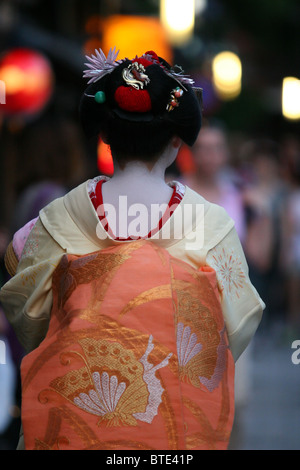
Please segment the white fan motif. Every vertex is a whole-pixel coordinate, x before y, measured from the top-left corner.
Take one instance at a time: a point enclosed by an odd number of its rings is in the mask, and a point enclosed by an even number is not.
[[[80,393],[79,397],[74,397],[74,403],[79,407],[90,413],[100,416],[104,416],[108,413],[112,413],[116,408],[119,401],[126,388],[126,384],[124,382],[118,383],[118,378],[114,375],[109,377],[108,373],[104,372],[100,375],[97,371],[92,374],[95,389],[89,390],[89,394],[84,393]]]
[[[110,49],[108,53],[107,58],[102,50],[103,49],[95,50],[95,55],[90,56],[86,56],[87,60],[91,63],[85,63],[89,70],[85,70],[83,76],[85,78],[90,78],[87,84],[93,83],[104,77],[106,75],[110,73],[119,65],[124,61],[122,60],[116,61],[119,51],[116,52],[116,46],[114,49]]]
[[[201,343],[197,343],[197,336],[195,333],[191,333],[191,328],[188,326],[184,327],[183,323],[178,323],[177,330],[177,349],[178,359],[179,365],[183,367],[186,366],[189,361],[197,354],[201,351],[202,347]]]

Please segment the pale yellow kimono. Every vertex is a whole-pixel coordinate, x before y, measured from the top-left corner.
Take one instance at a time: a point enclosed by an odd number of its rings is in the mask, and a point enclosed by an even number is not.
[[[37,348],[47,333],[52,305],[52,275],[64,254],[83,255],[114,246],[120,243],[107,233],[100,222],[89,195],[89,190],[92,182],[88,181],[76,188],[65,196],[54,201],[41,211],[39,217],[26,242],[20,260],[17,259],[11,245],[8,250],[6,258],[7,267],[13,276],[2,288],[0,298],[8,319],[14,328],[21,343],[27,352]],[[249,343],[260,322],[264,305],[248,276],[248,269],[244,254],[232,220],[222,208],[207,201],[189,188],[185,187],[182,201],[160,230],[151,240],[156,245],[167,250],[170,255],[185,262],[198,269],[202,266],[209,266],[216,271],[222,308],[230,349],[236,361]]]

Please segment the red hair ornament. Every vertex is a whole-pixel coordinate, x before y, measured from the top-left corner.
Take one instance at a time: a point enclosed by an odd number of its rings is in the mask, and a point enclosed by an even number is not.
[[[147,90],[138,90],[132,87],[121,86],[117,88],[114,97],[116,102],[121,109],[126,111],[133,112],[139,112],[141,113],[150,111],[152,106],[150,96]]]
[[[149,84],[150,80],[146,73],[145,66],[136,59],[128,67],[123,70],[122,76],[126,84],[127,85],[118,87],[114,96],[116,102],[121,109],[131,112],[147,112],[151,110],[151,99],[149,93],[144,88]]]

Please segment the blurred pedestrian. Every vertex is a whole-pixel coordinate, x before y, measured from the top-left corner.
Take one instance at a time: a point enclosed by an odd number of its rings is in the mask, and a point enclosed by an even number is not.
[[[263,325],[269,320],[282,319],[284,312],[284,283],[280,260],[282,233],[281,217],[286,199],[287,187],[281,176],[281,170],[278,143],[268,138],[253,139],[244,144],[241,154],[241,160],[251,170],[251,176],[244,190],[244,203],[247,215],[247,234],[244,245],[250,271],[250,275],[259,292],[266,300],[267,307]]]
[[[287,311],[286,318],[288,334],[291,340],[299,338],[300,330],[300,143],[299,139],[294,136],[287,136],[281,143],[281,155],[284,171],[283,175],[287,184],[287,195],[281,218],[282,234],[281,267],[286,276],[287,296]]]
[[[212,203],[222,206],[234,221],[236,229],[240,239],[243,243],[245,236],[245,216],[242,193],[239,187],[239,177],[231,165],[229,144],[226,133],[220,125],[212,124],[203,127],[192,149],[192,154],[195,167],[194,171],[184,175],[184,182],[190,187]]]

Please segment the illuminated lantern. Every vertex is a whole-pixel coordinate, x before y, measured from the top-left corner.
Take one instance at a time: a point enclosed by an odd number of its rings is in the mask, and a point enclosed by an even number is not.
[[[217,94],[221,99],[226,100],[230,100],[236,98],[240,94],[241,90],[242,70],[242,66],[241,62],[239,58],[235,53],[229,51],[225,51],[220,53],[215,56],[212,63],[213,81],[214,86]]]
[[[288,119],[295,120],[300,119],[300,80],[295,77],[284,77],[282,85],[282,113],[284,117]]]
[[[29,116],[40,112],[48,102],[52,94],[53,86],[53,75],[51,67],[48,60],[44,56],[37,52],[32,50],[20,48],[9,51],[0,59],[0,82],[5,84],[5,104],[1,106],[0,111],[6,115],[18,115]]]
[[[127,15],[112,15],[102,24],[102,49],[106,54],[111,47],[115,44],[119,51],[118,60],[126,57],[131,58],[142,55],[149,50],[154,50],[160,56],[171,63],[173,58],[173,53],[163,27],[159,19],[154,17],[135,16]]]
[[[108,176],[112,176],[114,172],[114,168],[113,161],[111,153],[110,146],[106,144],[100,139],[99,138],[97,154],[98,153],[97,163],[98,169],[100,173]]]
[[[183,145],[180,149],[177,156],[176,163],[177,166],[181,174],[190,174],[195,172],[196,171],[196,167],[191,149],[187,146]]]
[[[161,0],[160,5],[160,16],[161,22],[168,36],[170,42],[174,45],[179,46],[189,41],[192,37],[194,32],[195,12],[195,0]]]

